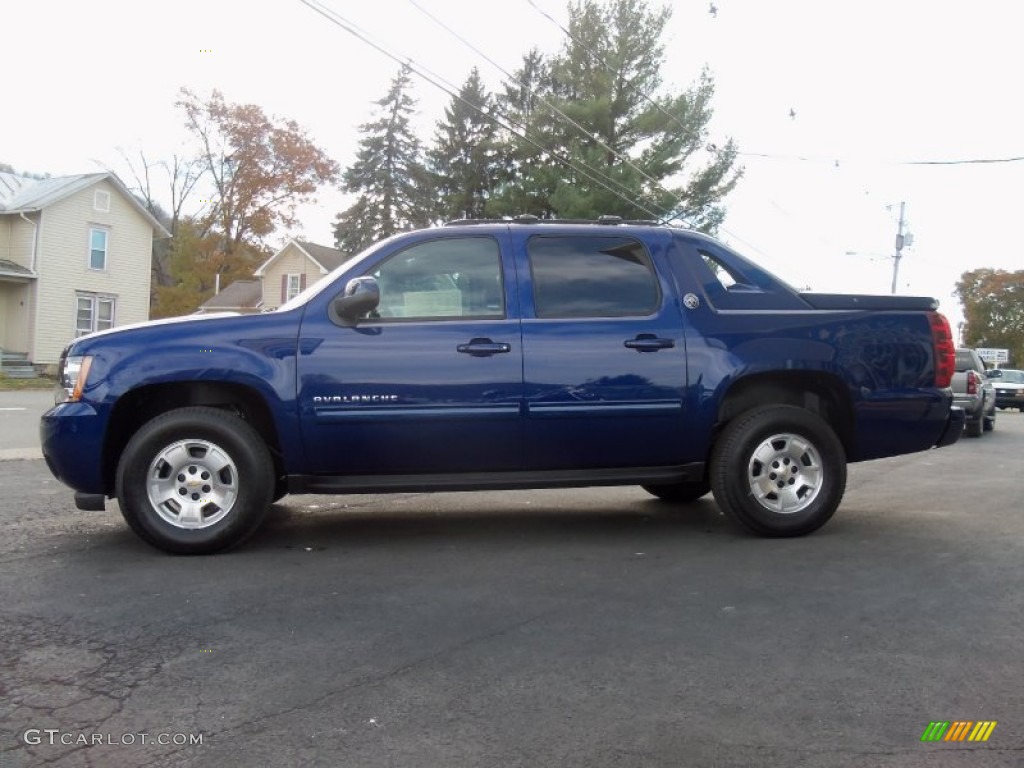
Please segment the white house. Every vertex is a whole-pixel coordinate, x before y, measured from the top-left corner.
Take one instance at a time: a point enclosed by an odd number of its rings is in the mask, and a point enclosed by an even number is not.
[[[38,367],[53,366],[69,340],[90,332],[149,319],[152,240],[171,236],[114,174],[105,172],[35,180],[9,173],[0,173],[0,346],[6,358],[20,356]]]

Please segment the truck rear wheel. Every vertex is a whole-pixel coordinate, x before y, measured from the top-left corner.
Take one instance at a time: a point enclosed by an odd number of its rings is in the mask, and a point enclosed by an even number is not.
[[[713,447],[710,480],[715,499],[727,517],[744,528],[764,537],[790,537],[808,534],[825,524],[835,512],[844,494],[846,481],[846,459],[842,445],[828,424],[813,412],[793,406],[773,405],[753,409],[736,417],[726,428]]]
[[[238,544],[256,530],[266,514],[275,488],[273,463],[263,440],[255,429],[235,415],[214,408],[190,407],[168,411],[144,425],[130,440],[121,457],[117,472],[117,499],[126,522],[143,540],[167,552],[186,554],[209,554]]]

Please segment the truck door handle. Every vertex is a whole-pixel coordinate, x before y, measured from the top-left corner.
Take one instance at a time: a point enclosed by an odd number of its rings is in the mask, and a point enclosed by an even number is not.
[[[497,343],[488,338],[474,338],[468,343],[458,345],[456,350],[460,353],[468,354],[475,357],[484,357],[502,353],[509,353],[511,350],[511,345],[507,343]]]
[[[624,346],[631,349],[635,349],[639,352],[654,352],[662,349],[675,347],[675,342],[671,339],[661,338],[657,337],[653,334],[640,334],[634,339],[625,341]]]

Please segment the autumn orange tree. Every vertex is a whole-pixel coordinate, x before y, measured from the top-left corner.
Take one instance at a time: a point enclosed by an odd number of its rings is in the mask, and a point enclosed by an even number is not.
[[[238,279],[251,278],[253,270],[267,255],[263,248],[245,243],[229,254],[221,246],[221,238],[215,233],[202,234],[197,221],[187,217],[178,224],[169,246],[167,261],[167,280],[153,287],[154,305],[158,310],[151,313],[153,317],[173,317],[192,313],[203,301],[211,296],[218,281],[222,289]]]
[[[170,252],[165,268],[168,277],[155,287],[152,317],[164,317],[192,312],[212,294],[219,274],[222,289],[238,278],[250,277],[258,264],[270,254],[266,239],[279,229],[296,225],[296,207],[312,200],[320,186],[337,181],[338,165],[316,146],[296,122],[269,116],[257,105],[228,103],[218,90],[205,99],[183,87],[177,106],[185,113],[185,125],[197,146],[194,157],[183,160],[176,157],[171,170],[186,169],[178,175],[167,172],[178,195],[171,198],[180,204],[188,196],[204,195],[191,215],[176,217]],[[173,205],[175,215],[181,211],[179,205]]]
[[[979,269],[962,273],[955,292],[964,309],[965,325],[963,333],[964,345],[970,347],[1004,348],[1009,351],[1010,365],[1017,368],[1024,367],[1024,270],[1011,271],[988,269]]]

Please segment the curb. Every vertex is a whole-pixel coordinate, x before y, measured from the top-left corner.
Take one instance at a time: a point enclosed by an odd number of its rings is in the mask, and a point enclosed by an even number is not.
[[[17,460],[33,460],[42,459],[42,454],[40,448],[14,448],[10,449],[0,449],[0,461]]]

